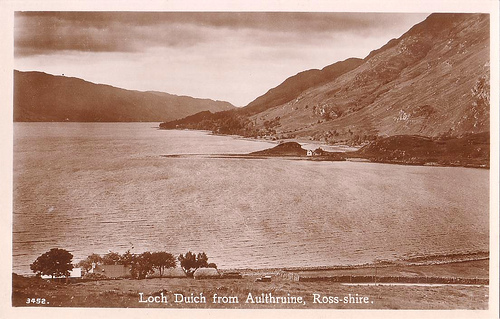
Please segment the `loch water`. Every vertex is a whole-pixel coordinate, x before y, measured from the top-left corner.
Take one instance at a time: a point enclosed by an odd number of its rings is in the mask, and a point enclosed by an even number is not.
[[[13,202],[13,273],[30,273],[29,266],[38,256],[54,247],[68,249],[77,261],[92,253],[104,254],[110,251],[140,253],[146,251],[167,251],[176,255],[187,251],[206,252],[210,261],[223,268],[311,267],[362,263],[427,255],[482,252],[488,251],[489,233],[489,170],[468,168],[410,166],[354,162],[321,162],[277,158],[261,159],[211,157],[210,154],[242,154],[273,147],[272,143],[225,136],[216,136],[200,131],[158,130],[158,123],[14,123]]]

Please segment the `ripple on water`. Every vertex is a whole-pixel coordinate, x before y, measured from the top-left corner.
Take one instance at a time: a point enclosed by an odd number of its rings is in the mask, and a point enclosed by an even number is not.
[[[160,154],[204,154],[243,153],[268,148],[269,144],[208,135],[201,132],[151,130],[151,123],[100,124],[96,123],[15,123],[13,244],[14,272],[29,272],[29,265],[42,253],[56,246],[70,250],[78,260],[92,253],[122,252],[133,247],[133,252],[165,250],[177,254],[189,251],[206,251],[211,260],[223,268],[320,266],[369,262],[382,259],[395,259],[406,255],[487,251],[489,239],[489,188],[488,171],[475,169],[406,166],[345,162],[322,163],[274,159],[259,160],[196,157],[166,158]]]

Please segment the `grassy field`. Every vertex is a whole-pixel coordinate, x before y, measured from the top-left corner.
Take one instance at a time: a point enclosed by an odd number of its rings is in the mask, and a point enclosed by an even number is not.
[[[206,308],[261,309],[288,308],[295,309],[476,309],[488,309],[488,286],[482,285],[350,285],[325,281],[309,282],[293,281],[280,276],[278,271],[248,271],[243,272],[243,279],[213,279],[197,280],[189,278],[155,278],[140,280],[124,279],[77,282],[65,284],[48,281],[32,277],[13,276],[13,285],[12,304],[16,307],[30,306],[43,307],[104,307],[109,308],[124,307]],[[428,266],[409,266],[398,271],[417,275],[436,276],[460,276],[466,278],[487,278],[488,260],[475,261]],[[254,280],[264,274],[272,276],[272,282],[258,282]],[[349,270],[363,275],[368,273],[366,269]],[[259,303],[256,297],[262,297],[264,302],[267,295],[268,303]],[[36,298],[45,298],[45,304],[37,303]],[[382,272],[386,271],[394,275],[394,269],[385,268]],[[281,303],[288,300],[296,303]],[[193,303],[197,300],[206,302]]]

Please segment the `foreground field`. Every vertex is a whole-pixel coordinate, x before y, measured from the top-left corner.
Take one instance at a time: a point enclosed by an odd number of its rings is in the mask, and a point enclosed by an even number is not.
[[[306,282],[292,281],[280,275],[278,271],[249,271],[243,272],[243,279],[211,279],[199,280],[184,278],[154,278],[142,280],[132,280],[128,279],[92,281],[65,284],[13,275],[13,306],[65,307],[147,307],[186,308],[255,308],[270,309],[274,308],[317,309],[327,308],[338,309],[488,309],[488,285],[450,285],[358,284],[336,283],[326,281]],[[424,275],[456,276],[461,274],[466,278],[487,278],[488,260],[428,266],[422,269]],[[262,274],[272,275],[272,282],[255,282]],[[413,268],[400,269],[400,272],[409,271],[418,275],[419,270],[414,265]],[[359,273],[366,273],[371,270],[355,270]],[[37,298],[42,298],[37,304]]]

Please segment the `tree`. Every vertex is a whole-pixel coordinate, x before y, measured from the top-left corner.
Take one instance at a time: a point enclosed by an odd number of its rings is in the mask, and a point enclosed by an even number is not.
[[[138,279],[144,279],[148,274],[152,274],[154,272],[153,269],[153,265],[152,254],[149,252],[145,252],[140,255],[138,255],[134,256],[132,266],[132,276]]]
[[[181,267],[188,277],[193,277],[194,272],[199,268],[208,266],[208,259],[207,255],[203,252],[196,255],[190,251],[183,255],[181,254],[178,258],[178,259],[180,263]]]
[[[135,258],[134,254],[131,253],[130,250],[127,250],[124,254],[120,256],[120,261],[119,259],[120,264],[122,264],[126,266],[131,265],[134,263]]]
[[[109,252],[103,256],[102,261],[103,264],[106,265],[112,265],[119,264],[121,259],[121,257],[118,253],[110,251],[111,252]]]
[[[67,251],[63,249],[56,248],[52,248],[51,250],[45,253],[40,256],[30,265],[30,269],[38,275],[49,275],[53,277],[51,278],[62,276],[69,276],[70,272],[73,268],[72,261],[73,255]]]
[[[91,270],[92,269],[92,265],[102,264],[102,257],[98,254],[93,253],[90,255],[85,259],[80,261],[77,265],[77,266],[82,268],[87,272]]]
[[[176,266],[176,262],[175,258],[172,254],[165,252],[155,252],[151,254],[153,268],[158,269],[160,273],[160,277],[162,277],[165,269],[169,268],[173,268]]]

